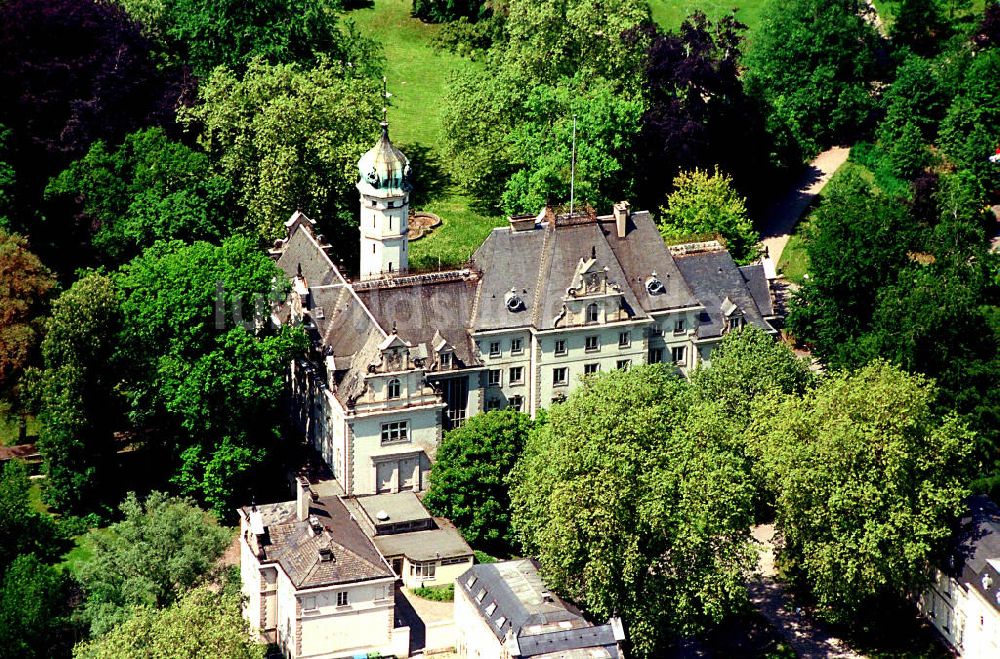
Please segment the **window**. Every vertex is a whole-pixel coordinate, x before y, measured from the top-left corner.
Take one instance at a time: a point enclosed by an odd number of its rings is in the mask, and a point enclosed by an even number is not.
[[[671,347],[671,360],[676,364],[683,364],[685,361],[686,351],[686,347],[683,346]]]
[[[476,596],[476,600],[481,603],[484,599],[487,593],[488,592],[484,589],[480,589],[480,590]]]
[[[623,360],[618,360],[615,367],[619,370],[627,370],[631,365],[631,360],[627,359]]]
[[[387,395],[388,399],[398,399],[400,396],[400,379],[394,378],[389,381],[387,387]]]
[[[471,575],[473,576],[470,576],[466,583],[467,588],[471,590],[477,581],[477,577],[475,575]]]
[[[650,348],[648,352],[648,363],[652,364],[661,363],[663,360],[663,348]]]
[[[337,593],[337,606],[347,606],[349,603],[348,591],[342,591]]]
[[[600,371],[600,365],[597,363],[584,364],[584,375],[593,375]]]
[[[486,411],[488,412],[498,410],[501,408],[501,400],[498,398],[489,398],[486,402]]]
[[[523,367],[518,366],[516,367],[511,367],[509,370],[509,383],[513,385],[514,384],[523,384]]]
[[[414,576],[424,578],[431,578],[435,577],[436,571],[436,563],[432,562],[428,563],[415,563],[410,565],[411,576]]]
[[[495,611],[496,611],[497,607],[497,605],[495,601],[488,605],[485,611],[488,616],[492,616]]]
[[[303,610],[307,611],[316,610],[316,597],[304,597],[302,600],[302,606]]]
[[[563,386],[567,385],[568,381],[568,369],[564,367],[553,369],[553,386]]]
[[[449,352],[444,352],[440,354],[440,364],[441,368],[446,369],[451,368],[452,362],[452,354]]]
[[[677,334],[685,332],[685,319],[677,319],[674,324],[674,333]]]
[[[498,387],[501,386],[502,380],[501,369],[489,369],[487,372],[487,382],[488,386]]]
[[[586,314],[585,323],[590,324],[597,323],[599,318],[599,309],[597,304],[592,303],[586,307]]]
[[[566,341],[561,339],[555,341],[555,352],[556,356],[561,356],[567,354]]]
[[[522,411],[523,404],[523,400],[522,396],[511,396],[508,401],[508,408],[518,411]]]
[[[507,618],[505,616],[501,616],[496,620],[496,625],[498,629],[502,628],[505,623],[507,622]]]
[[[501,343],[498,341],[495,342],[491,342],[489,346],[489,357],[501,357]]]
[[[518,355],[523,353],[523,344],[522,339],[518,338],[511,339],[511,350],[512,354]]]
[[[444,559],[441,560],[441,566],[460,564],[471,563],[472,561],[471,557],[467,556],[462,557],[456,557]]]
[[[740,328],[744,325],[745,321],[743,315],[735,315],[729,318],[729,326],[730,330],[735,330]]]
[[[599,337],[595,335],[585,337],[585,348],[587,352],[599,350]]]
[[[618,344],[620,348],[626,348],[630,346],[631,340],[631,336],[629,331],[624,331],[619,333],[619,337]]]
[[[382,423],[381,428],[381,444],[388,444],[405,442],[409,441],[408,432],[408,421],[399,421],[397,422]]]

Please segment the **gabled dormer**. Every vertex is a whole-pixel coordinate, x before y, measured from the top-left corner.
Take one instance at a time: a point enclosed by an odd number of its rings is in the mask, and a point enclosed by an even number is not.
[[[720,308],[724,321],[724,333],[741,328],[745,323],[745,316],[739,307],[727,295],[723,301]]]
[[[379,345],[379,350],[381,354],[381,364],[378,365],[377,371],[382,372],[396,372],[408,370],[413,368],[410,358],[410,350],[412,346],[395,333],[388,335],[384,341]]]
[[[566,316],[570,325],[592,325],[629,319],[632,314],[626,303],[620,287],[608,279],[609,269],[601,265],[593,253],[590,259],[581,259],[575,271],[571,284],[564,297]]]
[[[455,362],[455,348],[441,335],[440,331],[436,331],[432,341],[432,348],[434,352],[434,368],[438,371],[445,371],[454,369],[457,366]]]

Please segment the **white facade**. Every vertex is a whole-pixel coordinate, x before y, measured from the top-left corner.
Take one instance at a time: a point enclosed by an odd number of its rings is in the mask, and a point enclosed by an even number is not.
[[[922,613],[955,651],[958,656],[974,659],[993,659],[1000,656],[1000,616],[995,605],[988,602],[982,593],[935,569],[935,581],[920,598],[919,606]]]
[[[388,135],[388,123],[382,122],[382,134],[378,143],[362,157],[358,164],[360,177],[357,186],[360,196],[361,211],[359,219],[360,239],[360,274],[362,279],[368,279],[386,274],[406,272],[408,268],[408,249],[407,238],[409,209],[410,175],[409,164],[405,156],[391,144]]]

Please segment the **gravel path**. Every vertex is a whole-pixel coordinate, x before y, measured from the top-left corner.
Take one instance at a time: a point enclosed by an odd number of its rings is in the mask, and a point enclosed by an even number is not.
[[[774,526],[769,524],[752,527],[752,535],[762,546],[759,565],[760,575],[749,586],[751,600],[755,607],[785,638],[801,659],[833,658],[842,659],[864,659],[864,655],[852,651],[839,639],[831,635],[819,624],[809,618],[793,604],[781,584],[775,579],[773,538]]]
[[[799,179],[795,188],[791,193],[774,204],[768,209],[762,233],[762,242],[776,266],[780,260],[780,257],[792,231],[809,205],[843,163],[847,160],[850,151],[849,147],[834,147],[820,154],[809,166],[806,171]]]

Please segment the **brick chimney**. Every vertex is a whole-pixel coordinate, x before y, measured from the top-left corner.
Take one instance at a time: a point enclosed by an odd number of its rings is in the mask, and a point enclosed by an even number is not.
[[[625,238],[627,231],[627,223],[630,213],[630,205],[628,201],[621,201],[614,204],[613,208],[613,212],[616,223],[617,235],[620,238]]]
[[[296,502],[297,520],[304,521],[308,519],[309,515],[310,504],[313,499],[308,480],[302,476],[296,477]]]

